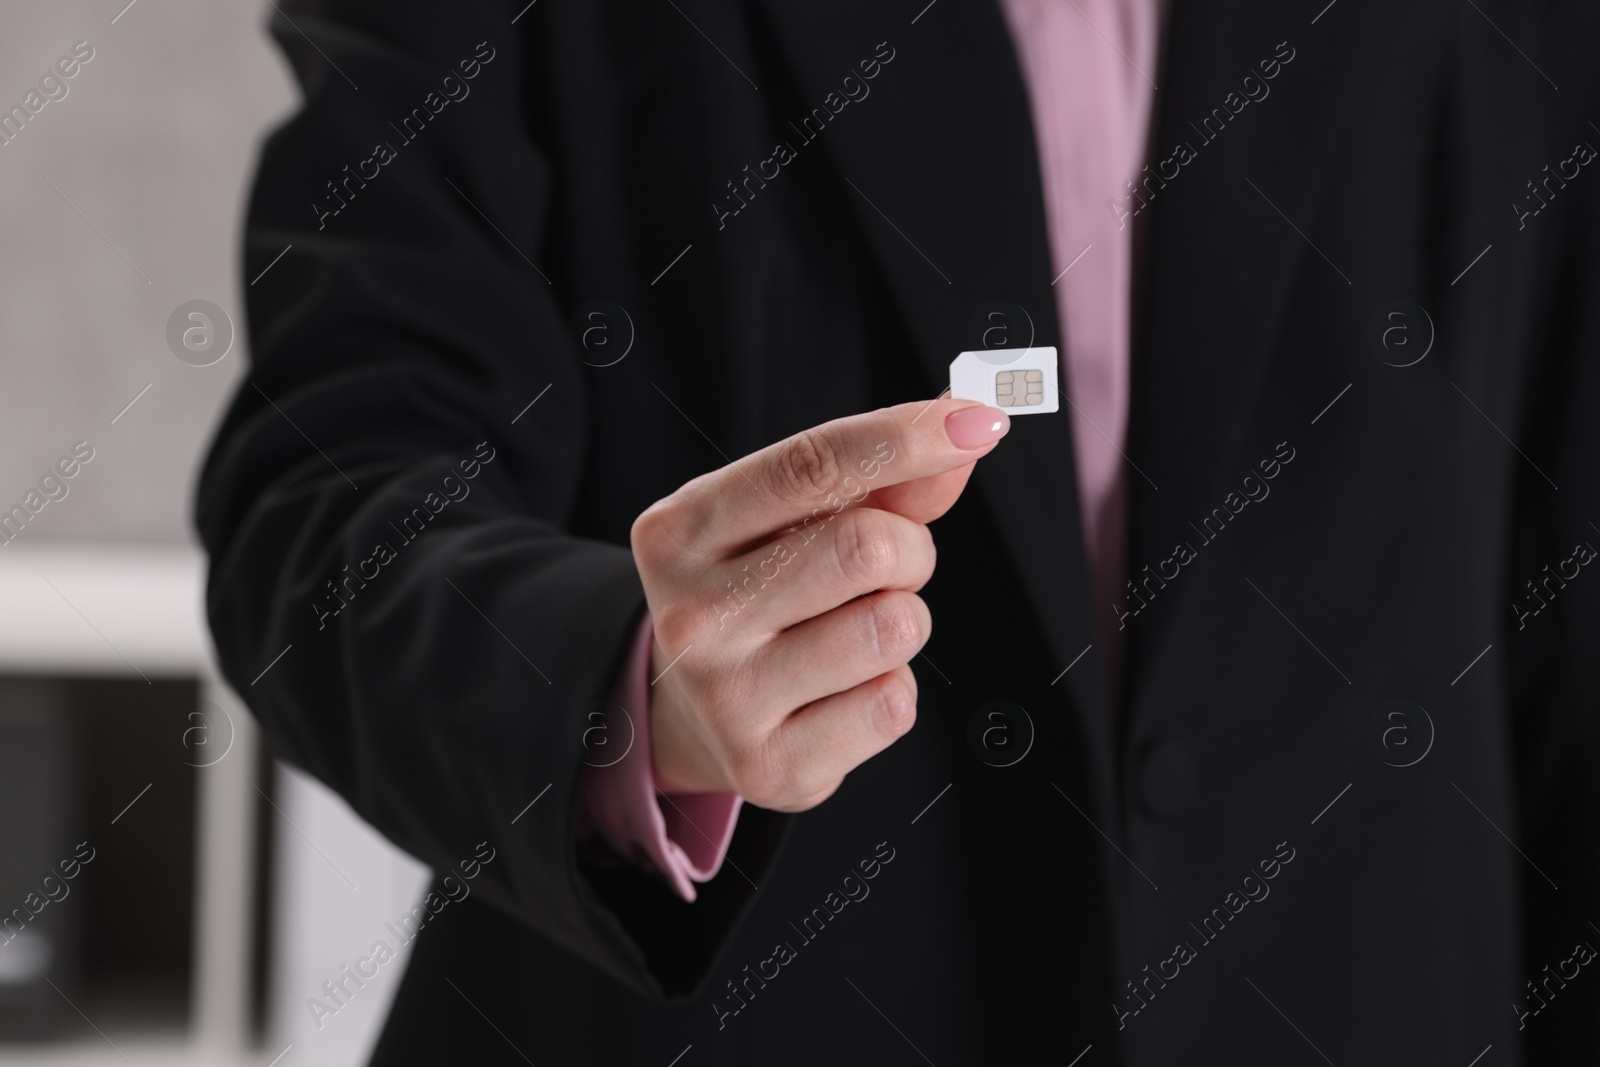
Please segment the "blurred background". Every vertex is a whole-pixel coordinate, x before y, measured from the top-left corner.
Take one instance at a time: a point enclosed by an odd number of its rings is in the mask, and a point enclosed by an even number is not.
[[[218,681],[202,616],[203,565],[189,521],[191,494],[203,451],[244,366],[243,295],[251,280],[238,276],[240,225],[259,141],[298,104],[287,68],[265,35],[271,0],[14,0],[0,9],[0,313],[5,340],[0,408],[0,977],[0,1061],[9,1064],[364,1064],[405,965],[409,949],[358,986],[341,971],[364,957],[424,893],[425,869],[378,838],[330,793],[269,757],[238,697]]]

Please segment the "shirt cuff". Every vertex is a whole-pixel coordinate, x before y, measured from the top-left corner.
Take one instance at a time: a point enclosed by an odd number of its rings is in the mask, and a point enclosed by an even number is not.
[[[653,639],[653,622],[647,613],[640,624],[620,678],[604,711],[603,743],[588,745],[578,784],[583,829],[602,838],[614,851],[665,879],[685,902],[696,900],[695,884],[709,881],[719,870],[734,831],[742,799],[732,792],[664,795],[656,790],[651,758],[648,670]],[[621,756],[611,755],[617,745],[624,746]]]

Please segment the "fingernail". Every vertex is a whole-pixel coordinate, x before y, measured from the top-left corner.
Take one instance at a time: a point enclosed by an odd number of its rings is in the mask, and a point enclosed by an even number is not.
[[[975,406],[956,411],[945,419],[946,436],[959,449],[977,449],[997,441],[1009,431],[1010,417],[1002,410],[986,406]]]

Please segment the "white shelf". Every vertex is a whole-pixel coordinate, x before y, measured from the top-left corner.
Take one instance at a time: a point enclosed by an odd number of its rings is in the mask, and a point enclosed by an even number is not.
[[[325,979],[383,935],[383,922],[409,910],[427,888],[427,868],[385,841],[325,787],[290,768],[278,778],[277,814],[288,822],[279,827],[271,905],[274,932],[266,1047],[250,1041],[250,983],[256,838],[258,731],[243,703],[219,678],[203,611],[204,562],[197,551],[180,547],[24,545],[20,540],[0,550],[0,674],[195,679],[207,718],[222,708],[233,741],[225,756],[197,769],[197,839],[191,1027],[188,1033],[106,1027],[110,1042],[99,1036],[47,1045],[0,1045],[0,1059],[9,1067],[95,1067],[191,1064],[219,1067],[264,1067],[282,1055],[276,1067],[351,1067],[366,1062],[410,954],[385,969],[385,979],[326,1027],[315,1026],[304,1004]],[[339,872],[330,869],[328,856],[339,856]]]
[[[0,549],[0,642],[0,672],[25,673],[214,677],[212,647],[203,622],[203,561],[193,549],[164,547],[28,545],[20,539]]]
[[[250,781],[257,756],[257,733],[240,700],[219,681],[204,623],[201,556],[193,550],[179,547],[23,545],[19,540],[0,551],[0,673],[68,676],[185,677],[199,682],[201,699],[222,708],[232,724],[232,744],[225,757],[197,770],[198,812],[194,929],[192,1032],[167,1039],[134,1033],[117,1043],[131,1059],[139,1049],[153,1063],[189,1059],[214,1064],[255,1063],[248,1035],[249,985],[244,962],[250,960],[254,847],[254,795]],[[123,1061],[103,1038],[85,1043],[10,1046],[3,1049],[7,1064],[80,1064]]]
[[[167,1036],[117,1037],[115,1049],[105,1039],[93,1038],[42,1045],[0,1045],[0,1057],[8,1067],[129,1067],[185,1067],[265,1067],[283,1050],[241,1051],[231,1052],[198,1046],[179,1033]],[[290,1067],[294,1054],[292,1050],[273,1067]]]

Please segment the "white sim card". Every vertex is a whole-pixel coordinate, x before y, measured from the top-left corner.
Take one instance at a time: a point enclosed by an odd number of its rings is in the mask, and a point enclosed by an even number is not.
[[[967,351],[960,353],[950,366],[950,394],[952,398],[977,400],[1013,415],[1057,412],[1059,408],[1057,377],[1057,349],[1051,346],[1038,347]]]

